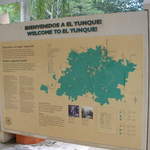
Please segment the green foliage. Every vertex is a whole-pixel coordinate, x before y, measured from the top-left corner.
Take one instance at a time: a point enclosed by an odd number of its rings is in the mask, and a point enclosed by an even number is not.
[[[132,11],[142,10],[143,6],[143,0],[31,0],[32,2],[31,7],[32,5],[32,19],[57,18],[69,16],[77,16],[94,14],[107,13],[121,12]]]
[[[53,0],[31,0],[30,3],[30,8],[32,16],[31,14],[31,16],[33,20],[38,19],[42,19],[47,18],[46,14],[46,10],[47,10],[50,4]]]
[[[87,14],[89,13],[90,15],[92,7],[91,2],[92,1],[86,0],[82,1],[84,0],[75,0],[77,1],[72,1],[72,3],[70,3],[70,6],[72,11],[71,12],[72,16],[88,15]]]
[[[111,13],[120,12],[133,11],[142,10],[143,8],[143,0],[104,0],[106,1],[99,0],[95,0],[95,2],[93,6],[94,7],[98,9],[96,10],[100,10],[104,12],[105,13]]]
[[[30,14],[31,20],[43,19],[54,18],[60,18],[68,16],[77,16],[94,14],[107,13],[122,12],[131,11],[142,10],[143,6],[143,0],[30,0]],[[20,7],[19,3],[13,3],[15,4],[1,5],[0,8],[0,12],[1,14],[7,12],[9,13],[10,18],[10,22],[16,22],[20,21]]]
[[[7,13],[8,13],[10,18],[9,18],[11,23],[14,22],[19,22],[20,20],[20,7],[19,3],[12,3],[14,4],[0,5],[0,14]]]
[[[42,19],[53,18],[57,18],[66,16],[70,16],[70,13],[69,0],[32,0],[30,1],[31,9],[31,20]]]

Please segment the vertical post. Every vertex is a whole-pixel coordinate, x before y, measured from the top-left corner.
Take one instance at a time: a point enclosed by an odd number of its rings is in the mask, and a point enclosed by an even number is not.
[[[149,31],[148,36],[148,41],[149,39],[148,43],[149,41],[148,48],[149,48],[148,57],[150,57],[150,1],[149,0],[145,0],[144,3],[144,9],[146,9],[148,14],[148,33]],[[147,142],[146,149],[149,150],[150,150],[150,109],[148,109],[148,115],[147,119],[148,117],[147,128]],[[150,85],[147,86],[149,86],[149,90],[148,88],[149,92],[148,96],[149,94],[149,104],[148,102],[149,107],[147,108],[150,108]],[[150,69],[148,73],[148,75],[149,73],[148,78],[150,78]],[[150,60],[148,63],[148,66],[150,66]],[[149,82],[148,83],[149,85]]]
[[[21,0],[20,3],[20,7],[21,11],[20,9],[21,15],[20,14],[21,17],[21,22],[28,21],[30,21],[30,11],[29,4],[29,0]]]

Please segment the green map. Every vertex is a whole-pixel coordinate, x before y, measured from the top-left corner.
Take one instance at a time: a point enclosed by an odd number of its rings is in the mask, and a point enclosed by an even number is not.
[[[44,93],[48,93],[48,87],[46,85],[42,84],[40,87],[40,90],[46,92]]]
[[[102,46],[98,46],[94,49],[90,48],[86,50],[88,51],[79,53],[73,50],[69,53],[67,60],[69,67],[62,71],[62,76],[56,81],[60,84],[60,88],[57,89],[56,94],[59,96],[65,95],[68,96],[69,100],[74,101],[78,100],[78,97],[90,93],[93,95],[93,100],[103,105],[104,104],[109,104],[108,98],[112,98],[116,100],[122,100],[124,96],[121,92],[121,89],[117,86],[121,85],[125,86],[128,80],[129,74],[129,72],[133,72],[136,68],[136,64],[133,63],[126,59],[120,59],[116,61],[112,57],[108,55],[108,50]]]
[[[78,97],[90,93],[93,95],[92,98],[95,101],[101,104],[101,105],[105,104],[109,104],[109,99],[111,98],[117,100],[122,100],[124,97],[123,93],[121,93],[121,88],[120,90],[119,85],[125,86],[128,80],[129,74],[129,72],[134,72],[136,68],[136,64],[135,64],[131,62],[127,59],[120,59],[116,61],[112,57],[108,55],[108,50],[104,47],[100,46],[96,46],[96,48],[95,49],[91,48],[87,49],[86,52],[81,52],[79,53],[74,50],[71,50],[68,56],[67,61],[69,65],[70,66],[62,71],[62,75],[61,77],[57,79],[55,73],[52,74],[52,79],[57,81],[60,85],[60,86],[61,87],[56,90],[56,95],[59,96],[65,95],[68,96],[69,100],[74,101],[78,100]],[[43,92],[48,93],[48,87],[42,84],[40,88],[40,90],[45,91]]]

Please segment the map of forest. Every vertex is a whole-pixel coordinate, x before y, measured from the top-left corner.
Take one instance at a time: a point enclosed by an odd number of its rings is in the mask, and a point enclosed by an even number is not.
[[[60,86],[56,91],[56,95],[59,96],[63,96],[63,95],[67,96],[69,100],[74,101],[78,100],[79,96],[82,96],[88,93],[93,94],[92,99],[102,105],[105,104],[109,104],[109,99],[111,98],[117,100],[122,100],[124,97],[124,95],[119,87],[119,85],[125,86],[128,81],[129,74],[130,72],[134,72],[136,68],[136,64],[135,64],[131,62],[127,59],[122,59],[116,60],[112,58],[114,57],[109,56],[108,49],[102,46],[97,46],[94,48],[89,48],[84,52],[76,52],[75,50],[71,50],[68,55],[67,61],[69,65],[69,67],[68,67],[63,70],[62,71],[62,75],[57,81]],[[41,90],[47,90],[44,92],[48,93],[48,89],[42,85],[41,86]]]

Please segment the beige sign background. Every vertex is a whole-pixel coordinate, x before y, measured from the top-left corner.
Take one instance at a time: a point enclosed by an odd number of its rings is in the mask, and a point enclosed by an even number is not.
[[[17,41],[1,42],[1,58],[2,66],[1,75],[2,79],[3,107],[3,129],[6,131],[29,133],[33,135],[45,136],[66,141],[72,141],[78,143],[88,143],[89,145],[114,147],[134,149],[141,149],[145,148],[146,144],[145,140],[146,136],[145,130],[146,126],[147,98],[147,93],[144,89],[148,86],[145,81],[147,76],[145,72],[147,63],[146,50],[147,46],[145,45],[147,41],[145,31],[147,30],[142,28],[139,34],[127,34],[104,36],[91,33],[92,36],[75,37],[53,38],[46,38],[42,40],[38,39]],[[105,23],[105,14],[103,17]],[[146,17],[146,13],[142,15]],[[128,17],[124,17],[126,20]]]

